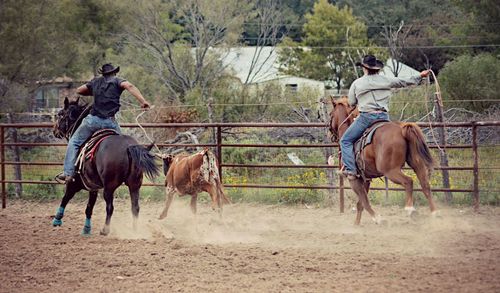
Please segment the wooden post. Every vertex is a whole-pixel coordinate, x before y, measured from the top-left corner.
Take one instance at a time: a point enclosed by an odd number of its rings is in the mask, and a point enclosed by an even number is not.
[[[445,126],[441,127],[438,127],[437,132],[438,130],[438,141],[437,143],[443,146],[443,149],[439,148],[440,164],[441,167],[448,167],[448,161],[446,149],[446,137]],[[436,116],[436,122],[444,122],[444,117],[442,107],[441,96],[439,92],[435,93]],[[450,189],[449,170],[444,169],[440,171],[442,174],[443,188]],[[445,194],[445,200],[447,203],[451,203],[453,199],[453,194],[448,190]]]
[[[385,187],[385,205],[388,205],[389,203],[389,184],[388,179],[385,175],[384,177]]]
[[[216,129],[216,136],[217,152],[218,168],[220,179],[221,183],[222,181],[222,130],[220,126],[219,125]]]
[[[340,213],[344,213],[344,179],[342,175],[339,175],[339,199]],[[338,156],[339,160],[339,170],[341,170],[342,166],[340,147],[339,145],[339,152]]]
[[[17,164],[13,166],[14,172],[14,179],[20,181],[22,181],[22,174],[21,165]],[[10,148],[12,150],[13,158],[15,162],[20,162],[20,149],[18,146],[14,146]],[[15,192],[15,197],[18,198],[22,197],[23,189],[22,184],[20,183],[16,183],[14,184]],[[18,141],[18,133],[16,128],[12,127],[9,132],[12,139],[12,142],[17,143]],[[9,124],[13,124],[15,120],[13,116],[9,113],[7,113],[6,116]]]
[[[477,126],[476,122],[472,122],[472,146],[474,163],[473,168],[474,168],[473,173],[473,203],[474,209],[477,213],[479,209],[479,201],[480,203],[479,196],[479,162],[477,138]]]
[[[1,185],[2,191],[1,189],[2,195],[2,209],[6,209],[6,190],[5,179],[6,181],[5,174],[5,149],[4,145],[5,139],[4,126],[0,127],[0,150],[1,178],[2,182]]]
[[[321,108],[321,112],[322,118],[326,125],[324,137],[324,140],[327,141],[330,139],[329,132],[329,125],[330,121],[326,104],[326,98],[320,98],[319,100],[319,104]],[[334,172],[333,169],[327,169],[326,172],[328,183],[329,185],[334,186],[335,186],[334,176]],[[325,157],[325,161],[329,162],[328,161],[329,157],[333,155],[332,149],[330,148],[324,148],[323,151]],[[329,198],[330,202],[333,203],[335,202],[334,193],[332,189],[328,190]]]

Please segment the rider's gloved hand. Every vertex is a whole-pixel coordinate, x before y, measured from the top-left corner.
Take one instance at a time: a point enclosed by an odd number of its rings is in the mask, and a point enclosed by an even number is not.
[[[141,106],[142,109],[146,110],[150,109],[150,104],[148,102],[144,101]]]
[[[430,74],[431,70],[425,70],[421,72],[420,71],[420,75],[423,79],[423,77],[426,77]]]

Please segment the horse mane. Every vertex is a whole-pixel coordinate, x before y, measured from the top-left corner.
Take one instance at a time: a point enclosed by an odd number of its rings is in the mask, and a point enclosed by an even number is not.
[[[343,96],[335,100],[335,104],[338,105],[340,104],[348,108],[350,108],[351,107],[348,102],[348,98],[347,96]]]
[[[78,107],[78,115],[79,115],[75,121],[71,126],[68,133],[68,137],[71,137],[74,132],[80,125],[85,117],[89,114],[92,107],[92,104],[85,102],[82,104],[80,104],[80,98],[79,96],[76,100],[70,101],[69,100],[68,106],[71,105]]]

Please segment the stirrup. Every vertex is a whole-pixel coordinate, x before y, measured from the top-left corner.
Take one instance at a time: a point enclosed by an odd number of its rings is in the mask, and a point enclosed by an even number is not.
[[[61,184],[65,184],[69,182],[73,182],[75,180],[73,176],[66,175],[65,176],[63,172],[61,172],[54,177],[55,181],[56,181]]]
[[[350,180],[354,180],[355,179],[360,178],[360,175],[354,172],[345,170],[339,170],[338,169],[337,174],[342,175],[346,177]]]

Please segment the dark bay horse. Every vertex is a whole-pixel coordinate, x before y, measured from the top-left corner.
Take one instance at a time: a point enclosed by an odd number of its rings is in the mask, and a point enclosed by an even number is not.
[[[93,157],[84,162],[83,173],[76,175],[74,181],[67,182],[64,196],[53,221],[54,226],[62,225],[62,219],[66,205],[78,191],[85,189],[89,190],[89,197],[87,206],[85,211],[86,219],[82,234],[91,234],[91,218],[94,205],[96,201],[99,189],[103,188],[103,196],[106,203],[106,216],[105,225],[101,231],[102,236],[110,233],[109,226],[114,207],[113,206],[114,191],[123,183],[128,186],[131,198],[132,210],[135,227],[139,212],[139,192],[142,182],[144,172],[148,178],[152,178],[159,174],[159,168],[155,163],[154,156],[148,152],[152,146],[146,148],[138,144],[136,140],[130,136],[124,135],[111,135],[102,141],[98,146]],[[87,105],[80,105],[78,100],[70,102],[66,98],[64,102],[64,108],[58,112],[58,119],[54,127],[54,135],[59,138],[71,136],[72,130],[76,128],[88,111]],[[92,188],[87,189],[82,180],[83,175],[88,185],[92,184]]]
[[[431,212],[435,214],[436,208],[431,195],[429,180],[433,167],[433,160],[429,149],[426,143],[422,131],[415,123],[406,123],[390,122],[377,129],[370,144],[361,153],[365,166],[365,176],[369,179],[385,176],[396,184],[400,184],[405,188],[406,196],[405,210],[411,215],[415,210],[413,203],[413,182],[412,178],[403,174],[402,168],[406,162],[415,172],[425,195],[428,200]],[[336,100],[332,99],[333,109],[330,115],[329,129],[332,134],[332,140],[337,142],[354,120],[357,110],[349,106],[345,97]],[[360,178],[349,180],[352,188],[358,196],[356,224],[359,225],[363,209],[367,210],[375,222],[380,223],[380,218],[371,207],[367,196],[371,182]]]

